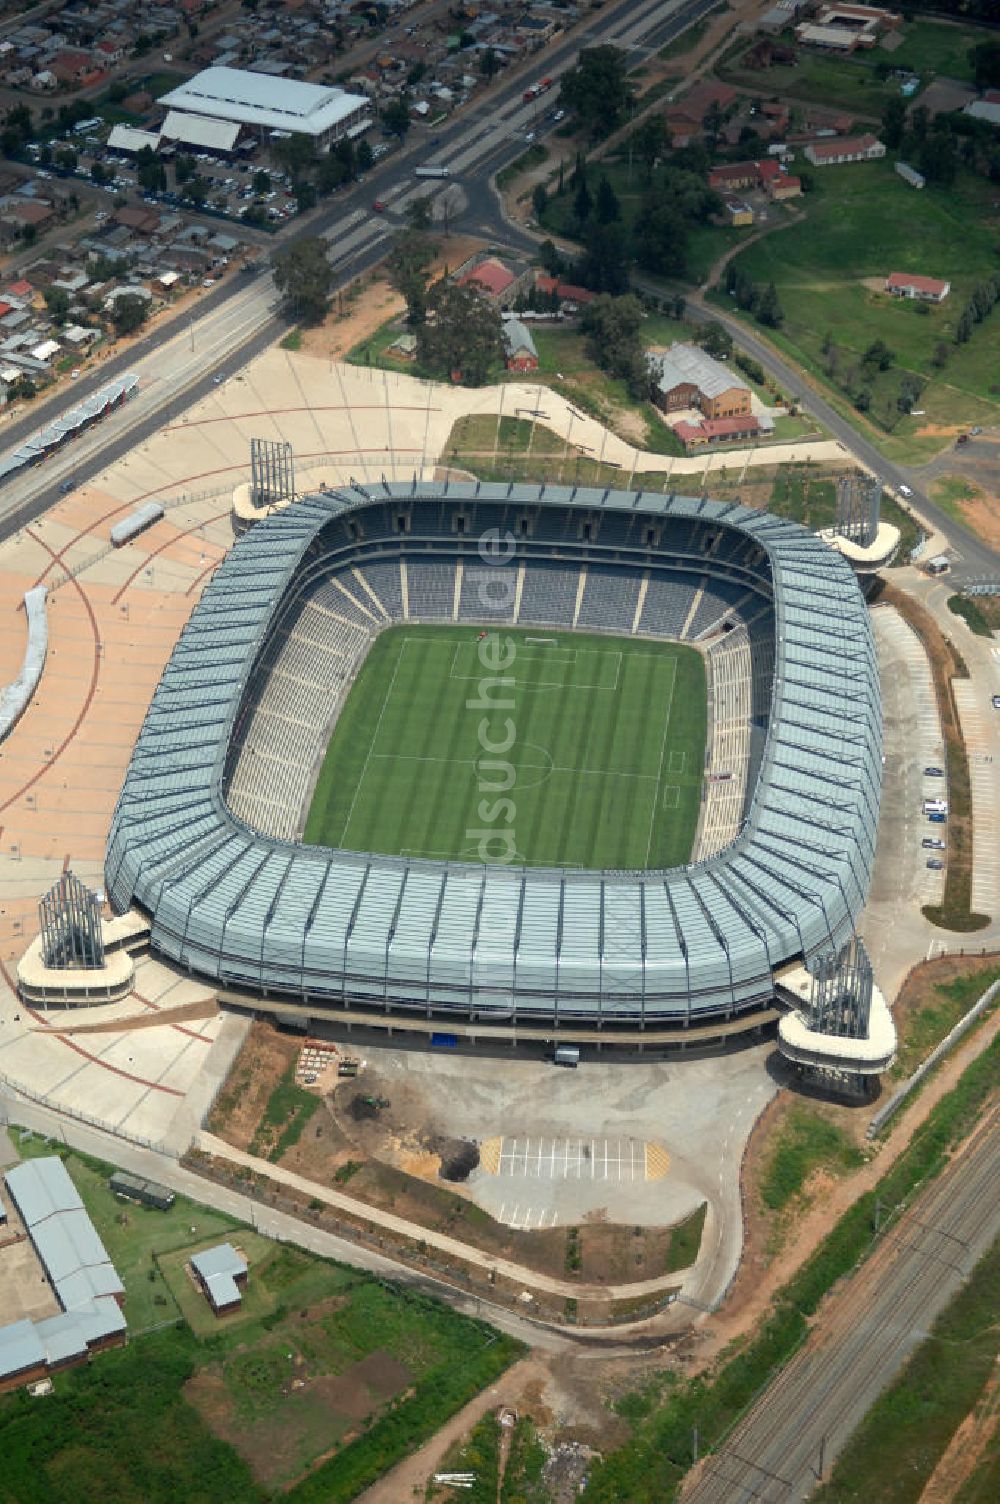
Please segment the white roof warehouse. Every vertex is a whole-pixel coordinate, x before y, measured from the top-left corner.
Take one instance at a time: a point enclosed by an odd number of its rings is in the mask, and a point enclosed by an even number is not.
[[[228,67],[210,67],[167,94],[160,101],[172,112],[228,122],[263,133],[278,132],[299,133],[313,138],[319,147],[326,147],[369,118],[371,106],[366,96],[346,93],[343,89],[272,77]]]

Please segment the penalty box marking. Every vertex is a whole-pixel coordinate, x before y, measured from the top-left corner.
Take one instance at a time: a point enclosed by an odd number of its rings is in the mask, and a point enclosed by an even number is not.
[[[613,692],[618,689],[621,677],[622,655],[620,650],[558,648],[550,652],[531,652],[519,647],[514,658],[512,667],[519,661],[554,663],[568,668],[576,666],[581,653],[600,658],[613,658],[615,662],[615,676],[613,684],[569,683],[565,680],[536,680],[530,683],[515,680],[516,688],[526,692],[544,689],[576,689],[606,692]],[[474,644],[466,643],[457,644],[454,651],[448,679],[460,682],[480,681],[488,671],[471,674],[461,674],[455,672],[459,654]],[[510,678],[510,670],[497,671]]]

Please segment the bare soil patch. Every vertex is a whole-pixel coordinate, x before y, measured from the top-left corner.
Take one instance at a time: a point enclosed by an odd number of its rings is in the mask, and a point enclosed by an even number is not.
[[[1000,1417],[1000,1368],[996,1368],[987,1383],[978,1403],[958,1427],[947,1449],[939,1460],[920,1497],[919,1504],[951,1504],[958,1496],[963,1485],[975,1472],[980,1462],[994,1446]]]
[[[337,301],[322,324],[301,329],[299,353],[322,359],[343,358],[357,345],[372,335],[390,319],[401,316],[405,311],[405,300],[376,269],[356,280]],[[465,236],[441,240],[436,258],[431,268],[432,281],[457,267],[483,245],[483,241]]]
[[[254,1022],[235,1061],[229,1077],[212,1110],[207,1125],[211,1131],[241,1150],[248,1151],[271,1094],[284,1073],[296,1058],[301,1047],[301,1040],[282,1034],[269,1023],[259,1020]]]
[[[479,1143],[450,1133],[446,1103],[434,1089],[434,1078],[407,1074],[389,1077],[366,1067],[359,1077],[310,1086],[321,1102],[299,1139],[280,1159],[280,1165],[322,1186],[342,1190],[371,1207],[392,1212],[428,1228],[452,1235],[487,1253],[511,1259],[541,1273],[586,1284],[612,1284],[651,1279],[666,1272],[671,1239],[670,1228],[625,1226],[593,1215],[575,1232],[575,1253],[569,1254],[570,1229],[563,1225],[538,1231],[515,1230],[498,1222],[474,1202],[466,1181],[479,1165]],[[298,1038],[280,1033],[272,1024],[258,1020],[249,1033],[210,1119],[209,1130],[241,1150],[249,1149],[271,1093],[302,1046]],[[553,1310],[539,1314],[563,1315],[562,1301],[553,1296]],[[580,1320],[602,1314],[581,1306]]]

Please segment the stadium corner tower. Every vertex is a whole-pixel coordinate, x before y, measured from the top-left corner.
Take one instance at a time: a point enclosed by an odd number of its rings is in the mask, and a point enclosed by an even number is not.
[[[559,1041],[643,1051],[702,1044],[755,1028],[779,1016],[780,974],[844,951],[866,898],[875,848],[881,781],[881,713],[876,659],[867,608],[849,565],[803,526],[740,505],[684,496],[469,482],[366,485],[306,497],[251,527],[220,565],[176,644],[139,733],[113,819],[106,859],[107,890],[116,912],[135,907],[149,919],[152,950],[219,988],[221,998],[338,1022],[530,1045]],[[352,682],[382,631],[404,623],[452,624],[458,643],[495,628],[533,629],[543,647],[573,632],[688,643],[703,656],[708,688],[708,729],[697,832],[689,860],[666,870],[590,870],[393,855],[304,844],[301,838],[319,767]]]

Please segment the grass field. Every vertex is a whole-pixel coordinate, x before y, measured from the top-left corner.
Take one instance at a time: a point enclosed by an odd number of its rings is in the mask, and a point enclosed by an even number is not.
[[[321,771],[304,835],[307,842],[401,855],[597,868],[667,867],[683,862],[690,854],[699,808],[706,729],[706,693],[703,661],[693,649],[681,645],[543,631],[506,631],[487,640],[508,663],[500,672],[484,666],[475,628],[403,626],[386,632],[375,643],[342,710]]]
[[[88,1365],[53,1375],[54,1395],[41,1403],[18,1391],[0,1396],[1,1499],[19,1503],[212,1504],[258,1504],[284,1497],[296,1504],[332,1504],[353,1498],[498,1375],[522,1350],[519,1343],[430,1299],[263,1236],[180,1195],[167,1213],[120,1202],[106,1187],[111,1167],[62,1149],[68,1171],[126,1286],[127,1347],[100,1354]],[[250,1271],[240,1311],[219,1320],[186,1270],[191,1253],[223,1239],[231,1240],[247,1257]],[[13,1130],[23,1157],[54,1152],[53,1144]]]
[[[837,390],[854,391],[861,357],[875,339],[882,339],[894,354],[890,369],[864,377],[872,395],[869,417],[887,433],[881,445],[887,455],[912,464],[938,451],[958,426],[995,421],[998,390],[995,356],[996,322],[979,324],[966,344],[954,344],[955,327],[975,283],[995,273],[997,216],[992,193],[984,182],[963,174],[951,190],[930,187],[918,196],[894,173],[890,160],[825,168],[814,172],[815,190],[803,199],[802,222],[753,243],[736,260],[757,284],[775,282],[786,320],[769,338]],[[880,288],[892,270],[920,272],[949,279],[953,289],[944,303],[936,308],[891,298]],[[896,403],[902,377],[909,372],[926,382],[915,405],[925,416],[902,416]],[[933,365],[938,345],[944,350],[944,368]],[[734,302],[721,296],[719,304],[736,313]]]

